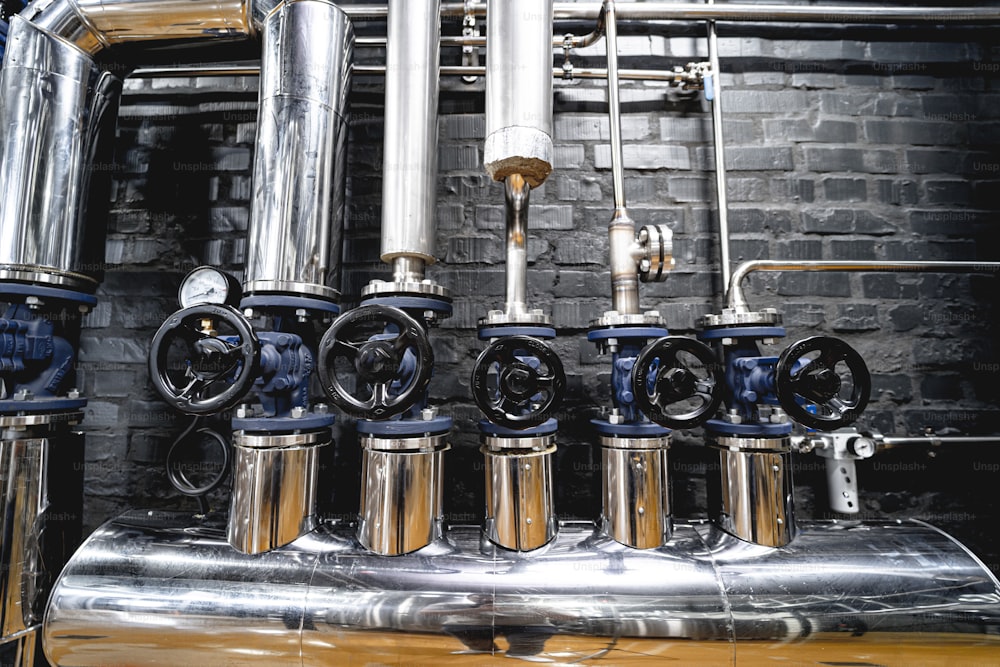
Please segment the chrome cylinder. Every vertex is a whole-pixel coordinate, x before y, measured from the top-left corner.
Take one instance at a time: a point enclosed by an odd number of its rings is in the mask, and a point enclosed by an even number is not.
[[[549,547],[527,555],[483,545],[478,527],[452,527],[437,542],[413,554],[387,559],[359,548],[348,525],[326,526],[282,549],[251,557],[230,549],[221,526],[187,517],[143,512],[122,517],[101,527],[63,570],[50,599],[44,627],[44,651],[52,665],[84,667],[115,664],[284,665],[481,663],[486,655],[565,664],[661,664],[668,658],[683,664],[759,664],[765,661],[808,662],[822,651],[824,661],[844,663],[923,664],[928,656],[946,654],[954,664],[991,664],[1000,648],[1000,586],[988,569],[951,537],[921,522],[881,523],[806,523],[794,549],[773,549],[746,544],[706,524],[678,524],[672,543],[656,550],[630,550],[602,536],[590,523],[565,524]]]
[[[53,416],[0,416],[0,559],[0,643],[23,639],[21,650],[29,656],[35,640],[34,634],[41,626],[45,603],[58,572],[79,543],[80,536],[82,491],[82,435],[67,432],[65,427],[80,420],[79,412]],[[42,421],[35,425],[25,425],[25,421]]]
[[[346,119],[354,36],[351,22],[338,7],[321,0],[304,0],[282,4],[264,20],[259,107],[244,284],[245,294],[295,294],[333,300],[338,298],[339,263],[343,220],[347,123]]]
[[[557,530],[557,518],[554,511],[553,494],[553,460],[556,448],[554,435],[523,438],[484,437],[484,446],[480,449],[484,456],[486,487],[486,519],[484,529],[489,540],[500,547],[516,551],[531,551],[547,544],[554,538]]]
[[[11,21],[0,85],[0,127],[4,128],[0,143],[0,228],[0,280],[47,283],[93,293],[104,256],[104,222],[88,226],[88,195],[91,189],[94,159],[102,137],[112,130],[121,81],[101,71],[89,56],[15,15]]]
[[[530,187],[520,174],[512,174],[505,179],[506,243],[506,263],[505,267],[506,291],[505,314],[509,316],[527,313],[527,248],[528,214],[530,195]]]
[[[484,147],[484,163],[487,173],[498,182],[513,174],[520,174],[531,187],[537,187],[546,180],[552,169],[553,159],[552,124],[553,80],[551,73],[553,65],[553,0],[489,0],[487,6],[486,137]]]
[[[443,454],[449,447],[443,436],[426,436],[414,438],[388,439],[372,437],[363,437],[362,480],[358,542],[376,554],[395,556],[410,553],[426,546],[439,537],[443,515]]]
[[[749,543],[773,547],[785,546],[796,536],[790,442],[788,436],[773,438],[723,437],[716,438],[716,445],[720,452],[721,466],[721,508],[718,523],[723,530]]]
[[[668,479],[668,457],[669,437],[657,438],[632,438],[602,437],[603,499],[602,523],[605,533],[620,544],[641,549],[652,549],[667,544],[672,535]]]
[[[288,544],[316,527],[316,505],[320,447],[330,443],[329,430],[315,433],[280,435],[259,435],[234,432],[234,471],[227,537],[231,547],[248,554],[259,554]]]
[[[388,36],[386,59],[381,259],[388,263],[401,256],[416,257],[429,264],[434,262],[437,174],[438,100],[440,48],[440,0],[390,0],[387,26]]]

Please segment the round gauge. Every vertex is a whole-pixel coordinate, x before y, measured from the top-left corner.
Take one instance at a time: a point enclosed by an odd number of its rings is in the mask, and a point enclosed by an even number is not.
[[[183,279],[178,292],[178,301],[183,309],[198,304],[223,304],[237,307],[241,296],[241,290],[238,282],[230,275],[212,266],[202,266],[194,269]]]

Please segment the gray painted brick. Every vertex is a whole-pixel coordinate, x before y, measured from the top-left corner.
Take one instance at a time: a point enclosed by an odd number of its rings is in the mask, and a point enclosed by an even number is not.
[[[867,298],[882,299],[914,299],[919,296],[918,287],[911,279],[889,274],[863,274],[861,278],[863,296]],[[902,319],[906,317],[905,311],[899,313],[898,318]],[[895,322],[898,317],[889,312]]]
[[[916,182],[908,179],[879,179],[876,182],[878,200],[884,204],[913,206],[919,201],[919,189]]]
[[[784,141],[830,143],[854,143],[857,138],[857,124],[853,122],[833,120],[823,120],[815,123],[805,119],[765,119],[763,125],[765,139],[770,142]]]
[[[874,331],[880,329],[878,311],[875,305],[869,304],[858,304],[838,304],[836,316],[831,325],[833,330],[837,332],[851,332]]]
[[[714,185],[708,178],[692,177],[670,177],[668,180],[668,191],[671,198],[676,202],[701,202],[708,201],[712,194]]]
[[[576,235],[572,236],[563,236],[554,240],[554,262],[559,265],[584,265],[588,264],[603,265],[607,263],[607,256],[606,245],[585,237]]]
[[[477,170],[482,168],[478,145],[465,145],[445,144],[439,147],[438,156],[438,167],[440,171],[448,171]]]
[[[864,150],[856,148],[806,146],[804,150],[807,168],[811,171],[822,172],[833,172],[854,171],[859,172],[864,170]]]
[[[846,274],[831,272],[786,272],[780,274],[778,280],[778,294],[784,296],[813,296],[846,297],[850,296],[850,289],[849,278]]]
[[[802,202],[806,203],[814,201],[815,195],[815,184],[811,179],[775,177],[770,180],[770,192],[773,200],[781,200],[783,199],[795,202]]]
[[[823,307],[813,303],[798,303],[785,301],[782,305],[781,309],[784,322],[786,326],[791,326],[815,328],[821,326],[826,321],[825,310]]]
[[[813,208],[803,212],[803,230],[807,233],[834,234],[843,234],[854,233],[876,235],[890,234],[898,230],[890,222],[866,210],[848,209]]]
[[[554,145],[553,164],[553,168],[557,170],[562,169],[579,169],[584,165],[585,159],[584,145]]]
[[[967,204],[972,198],[972,186],[967,180],[928,180],[924,181],[925,200],[931,204]],[[997,184],[990,184],[991,191]]]
[[[622,147],[623,157],[623,164],[625,169],[691,169],[690,158],[687,147],[670,144],[655,145],[643,144],[626,144]],[[611,145],[602,144],[595,146],[595,169],[611,169]]]
[[[877,259],[877,247],[876,242],[872,239],[830,239],[830,254],[833,259],[840,260],[872,260]]]
[[[557,114],[553,121],[553,132],[555,141],[595,141],[599,140],[608,141],[610,137],[610,123],[607,115],[573,114]],[[650,125],[648,117],[631,114],[623,114],[621,121],[622,138],[626,141],[633,141],[647,138],[650,133]]]
[[[440,139],[485,139],[485,114],[447,114],[439,116]]]
[[[726,183],[727,194],[729,202],[761,202],[768,199],[768,187],[766,181],[762,178],[744,178],[728,177]]]
[[[707,142],[712,140],[712,122],[710,117],[678,117],[671,116],[660,118],[660,137],[663,142]]]
[[[919,145],[937,145],[956,144],[962,142],[964,138],[964,127],[958,124],[946,122],[914,121],[908,120],[879,120],[869,119],[864,121],[864,135],[868,142],[875,143],[885,143]]]
[[[784,260],[814,260],[821,259],[823,255],[823,245],[821,241],[815,240],[793,239],[795,240],[780,240],[776,242],[776,247],[775,254],[776,258]]]
[[[832,201],[849,201],[860,202],[867,200],[867,180],[860,178],[835,178],[829,177],[822,180],[825,199]]]
[[[791,147],[742,146],[726,146],[725,151],[725,159],[727,171],[768,171],[772,170],[787,171],[793,169],[794,163]],[[702,147],[697,149],[698,161],[700,168],[706,170],[714,170],[714,152],[709,148]]]
[[[819,108],[821,112],[827,114],[853,116],[874,114],[878,98],[876,95],[858,92],[822,92],[819,96]]]
[[[778,233],[791,231],[792,225],[792,213],[787,210],[746,207],[732,207],[729,212],[729,221],[730,231],[735,234],[744,233]]]
[[[969,47],[965,43],[920,42],[898,41],[900,42],[870,42],[867,46],[867,55],[872,60],[876,71],[899,73],[920,73],[928,69],[923,63],[965,62],[970,59]]]
[[[805,91],[795,90],[771,91],[747,90],[733,90],[726,93],[723,99],[724,109],[727,113],[786,113],[806,110],[809,106],[809,97]]]
[[[492,264],[502,261],[503,249],[503,242],[495,236],[455,236],[448,239],[447,262],[451,264],[480,263]]]

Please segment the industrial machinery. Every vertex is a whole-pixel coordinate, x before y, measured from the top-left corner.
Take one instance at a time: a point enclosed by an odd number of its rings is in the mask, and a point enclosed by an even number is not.
[[[0,88],[0,324],[1,640],[15,649],[17,665],[172,665],[484,664],[495,658],[564,664],[736,664],[821,658],[824,664],[996,664],[1000,648],[1000,584],[989,568],[954,538],[924,521],[858,521],[857,462],[893,438],[854,426],[870,400],[873,379],[863,354],[841,338],[813,335],[771,352],[786,331],[778,308],[751,309],[740,284],[752,271],[995,272],[1000,264],[965,261],[747,262],[730,276],[720,74],[714,22],[1000,22],[1000,10],[644,3],[557,3],[552,0],[493,0],[452,5],[435,0],[390,0],[386,6],[311,0],[230,0],[214,3],[35,1],[9,19]],[[104,236],[100,192],[109,173],[93,167],[109,149],[121,81],[108,71],[120,47],[193,46],[206,50],[235,41],[259,46],[259,94],[244,267],[238,276],[206,263],[186,273],[176,303],[149,342],[148,379],[167,405],[192,420],[178,442],[200,437],[222,452],[223,471],[202,484],[171,472],[179,491],[197,497],[217,489],[232,468],[228,514],[134,510],[106,523],[80,544],[83,397],[74,377],[83,314],[98,303]],[[557,348],[558,319],[529,303],[529,200],[558,165],[553,138],[553,77],[605,77],[613,207],[607,234],[610,307],[588,327],[587,340],[610,359],[609,398],[587,427],[600,451],[601,515],[573,520],[555,503],[560,427],[581,417],[563,408],[569,381]],[[449,452],[457,420],[429,397],[436,369],[433,331],[456,310],[451,292],[427,272],[437,258],[438,133],[441,78],[453,74],[486,81],[482,167],[504,193],[504,304],[478,318],[479,350],[467,388],[479,411],[484,507],[479,521],[445,521]],[[724,306],[700,319],[698,336],[672,335],[662,312],[642,307],[639,284],[669,280],[675,252],[672,230],[627,208],[619,79],[647,77],[705,95],[712,106]],[[356,21],[384,22],[385,113],[381,175],[380,258],[392,273],[344,295],[340,278],[346,220],[349,98],[355,67]],[[619,23],[669,20],[708,23],[709,60],[648,74],[619,69]],[[720,463],[716,509],[707,521],[673,516],[668,455],[675,432],[699,429]],[[360,497],[356,517],[322,518],[318,499],[335,480],[321,470],[323,448],[349,447],[352,428],[360,447]],[[828,522],[795,518],[792,454],[814,452],[825,459],[831,506],[848,518]],[[442,67],[442,16],[463,18],[463,66]],[[606,70],[573,67],[569,53],[604,39]],[[559,29],[582,20],[597,27],[582,37]]]

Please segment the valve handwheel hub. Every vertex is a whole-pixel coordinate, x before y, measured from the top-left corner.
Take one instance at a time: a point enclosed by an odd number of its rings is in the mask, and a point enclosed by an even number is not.
[[[523,335],[513,335],[497,339],[481,353],[475,365],[471,381],[474,399],[479,407],[491,422],[512,429],[522,430],[538,426],[548,419],[561,402],[566,382],[564,370],[558,355],[540,339]],[[493,369],[496,369],[496,382],[493,386],[490,380]],[[535,359],[538,369],[528,362]]]
[[[713,417],[722,400],[723,379],[720,365],[711,349],[699,341],[679,336],[665,336],[650,343],[639,353],[632,370],[632,390],[640,410],[655,423],[672,429],[693,428]]]

